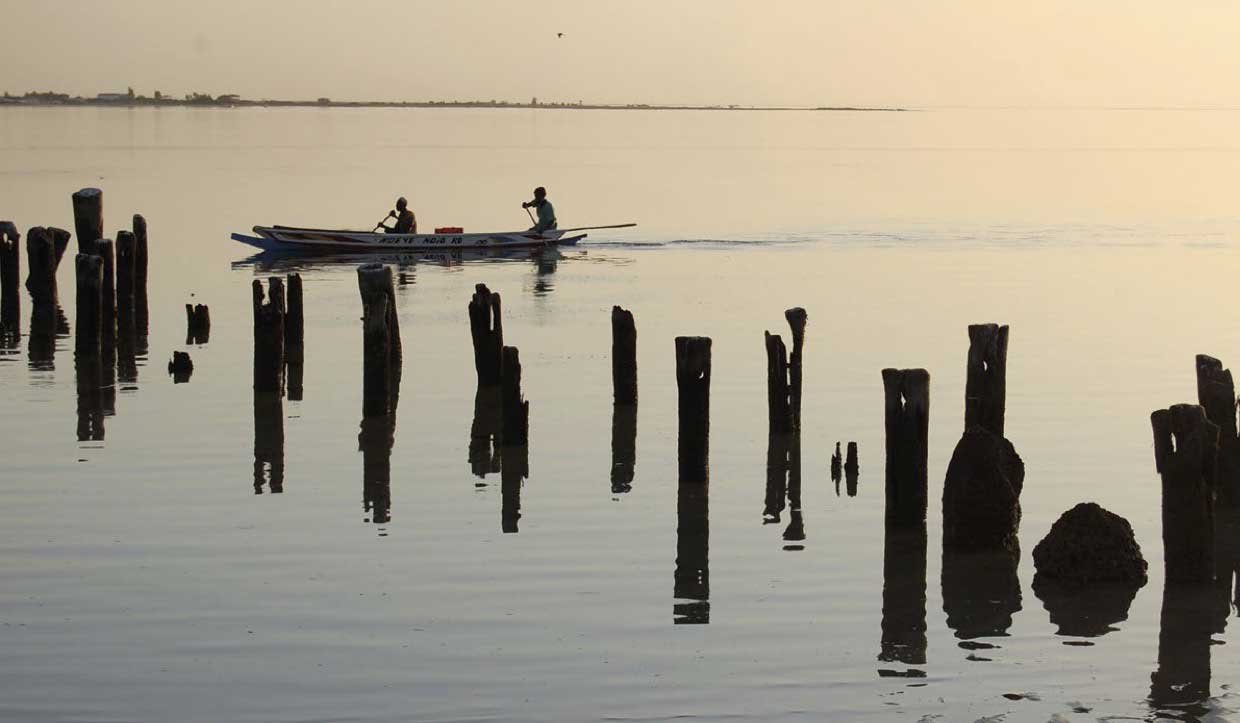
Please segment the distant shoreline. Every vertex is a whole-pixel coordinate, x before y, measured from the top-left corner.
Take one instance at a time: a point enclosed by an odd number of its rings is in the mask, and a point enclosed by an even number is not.
[[[22,96],[6,95],[0,98],[0,107],[101,107],[124,108],[166,107],[217,108],[278,107],[309,108],[433,108],[534,109],[567,110],[663,110],[728,111],[837,112],[907,112],[907,108],[891,107],[841,106],[822,106],[818,107],[664,104],[530,103],[499,101],[335,101],[325,98],[314,100],[251,100],[229,95],[214,97],[196,94],[183,99],[130,96],[122,94],[102,94],[94,99],[53,93],[29,93]]]

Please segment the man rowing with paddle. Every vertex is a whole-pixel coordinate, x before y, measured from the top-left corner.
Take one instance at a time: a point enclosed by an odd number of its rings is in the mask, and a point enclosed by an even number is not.
[[[415,215],[407,207],[407,201],[404,197],[400,197],[396,203],[396,210],[390,211],[387,217],[378,226],[378,228],[383,228],[386,233],[399,234],[416,234],[417,225]],[[385,225],[387,218],[397,218],[394,227],[389,227]]]
[[[553,205],[546,198],[546,189],[540,186],[534,190],[534,201],[523,202],[522,207],[527,210],[532,207],[537,209],[537,222],[529,230],[540,234],[545,231],[557,228],[557,222]]]

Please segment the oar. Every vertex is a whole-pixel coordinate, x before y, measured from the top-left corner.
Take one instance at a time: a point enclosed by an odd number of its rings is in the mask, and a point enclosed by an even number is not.
[[[388,215],[384,217],[381,221],[376,224],[374,231],[378,231],[379,228],[383,227],[383,223],[389,218],[393,217],[394,213],[390,211]]]
[[[560,230],[564,233],[576,231],[591,230],[613,229],[635,227],[637,223],[623,223],[625,224],[606,225],[600,226],[571,228]]]
[[[536,227],[537,223],[534,218],[528,207],[525,207],[525,210],[527,210],[527,214],[532,222]]]

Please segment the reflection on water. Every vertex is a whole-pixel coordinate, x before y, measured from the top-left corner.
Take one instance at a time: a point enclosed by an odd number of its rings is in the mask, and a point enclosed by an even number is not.
[[[523,480],[529,477],[528,445],[512,446],[504,446],[502,451],[501,480],[501,529],[503,533],[518,533],[521,514],[521,492]]]
[[[468,461],[472,472],[476,477],[484,478],[489,474],[499,473],[501,469],[502,446],[500,437],[502,421],[499,388],[490,386],[478,386],[475,395],[474,413],[470,431],[470,440],[468,448]]]
[[[390,520],[391,502],[391,453],[395,439],[395,427],[394,414],[375,417],[363,418],[360,425],[359,448],[363,455],[363,509],[369,516],[365,521],[383,525]]]
[[[54,369],[54,357],[57,341],[67,339],[70,333],[70,326],[62,308],[58,305],[53,307],[37,306],[32,310],[28,343],[28,357],[30,370],[49,371]]]
[[[613,404],[611,449],[611,469],[610,476],[611,490],[613,494],[621,494],[631,492],[635,471],[637,416],[637,405]]]
[[[927,639],[926,606],[927,535],[924,522],[911,528],[888,526],[885,534],[883,572],[884,580],[882,600],[881,644],[878,658],[880,662],[899,663],[909,666],[926,664]],[[925,677],[925,671],[911,667],[903,670],[879,668],[880,677]]]
[[[105,412],[103,386],[103,365],[98,356],[89,353],[75,354],[75,370],[77,393],[77,421],[76,434],[78,442],[89,441],[103,441],[105,436],[104,423]]]
[[[979,642],[981,638],[1006,637],[1012,624],[1012,616],[1021,609],[1021,589],[1018,575],[1019,549],[1012,551],[958,552],[944,550],[942,561],[942,597],[948,625],[961,642],[959,647],[972,651],[984,650],[999,647],[989,643]],[[990,660],[975,652],[970,653],[968,660]]]
[[[1150,703],[1157,710],[1170,709],[1194,718],[1210,713],[1211,659],[1212,633],[1222,629],[1216,614],[1218,610],[1215,598],[1209,586],[1198,586],[1169,583],[1165,586],[1161,611],[1157,669],[1151,676]]]
[[[1049,614],[1050,622],[1057,627],[1057,634],[1061,636],[1090,638],[1102,636],[1119,629],[1115,625],[1126,620],[1132,603],[1139,589],[1138,585],[1110,584],[1091,584],[1082,586],[1062,583],[1036,575],[1031,586]]]
[[[253,488],[255,494],[263,494],[264,484],[272,494],[282,493],[284,478],[284,422],[282,395],[255,391],[253,399],[254,427],[253,461]]]
[[[677,602],[673,604],[673,624],[708,624],[710,619],[709,552],[709,480],[695,481],[681,479],[678,488],[677,517],[677,541],[673,596]]]
[[[768,442],[766,466],[766,482],[763,513],[763,525],[781,523],[783,510],[788,509],[789,520],[782,534],[785,543],[783,550],[798,551],[805,549],[803,543],[806,538],[801,500],[801,454],[800,431],[795,428],[793,432],[786,434],[773,433],[768,435]]]

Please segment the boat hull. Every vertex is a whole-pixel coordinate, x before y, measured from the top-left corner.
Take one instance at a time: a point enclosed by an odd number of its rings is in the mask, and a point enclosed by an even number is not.
[[[334,230],[255,226],[254,236],[232,233],[233,240],[267,251],[388,252],[511,249],[525,249],[559,245],[573,245],[586,234],[567,236],[563,232],[554,230],[541,234],[525,231],[465,234],[397,234]]]

